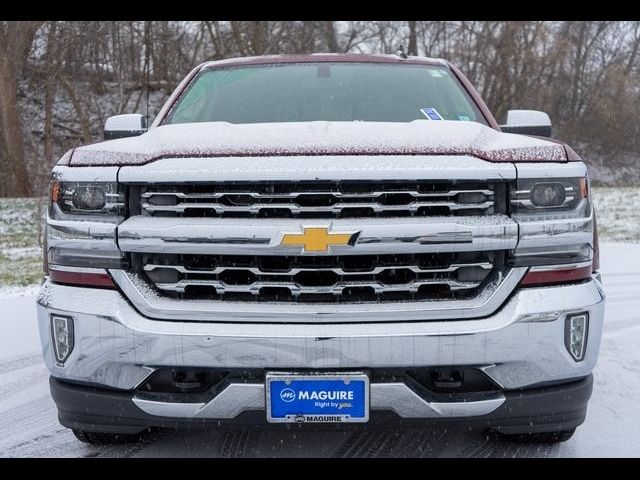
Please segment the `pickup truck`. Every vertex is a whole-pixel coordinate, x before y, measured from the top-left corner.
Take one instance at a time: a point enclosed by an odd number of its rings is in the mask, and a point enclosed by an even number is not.
[[[548,114],[529,110],[511,110],[500,126],[467,78],[446,60],[401,55],[317,54],[237,58],[204,63],[188,73],[148,127],[144,115],[126,114],[107,119],[103,140],[65,153],[53,169],[46,226],[45,275],[37,303],[41,342],[60,423],[86,443],[135,441],[151,429],[248,424],[287,429],[350,424],[344,427],[453,423],[523,441],[552,443],[567,440],[585,419],[601,337],[605,298],[598,271],[598,239],[586,165],[569,146],[552,138]]]

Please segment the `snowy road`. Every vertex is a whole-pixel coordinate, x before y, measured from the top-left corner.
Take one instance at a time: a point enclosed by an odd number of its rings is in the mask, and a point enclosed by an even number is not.
[[[640,245],[607,243],[602,245],[603,276],[608,298],[605,329],[599,363],[596,369],[594,391],[586,422],[569,442],[553,446],[531,446],[507,443],[485,438],[478,433],[470,433],[465,429],[421,429],[299,433],[249,429],[223,430],[211,429],[188,432],[163,432],[142,443],[127,446],[97,447],[84,445],[57,423],[55,408],[48,391],[48,375],[41,361],[33,295],[18,297],[13,294],[0,299],[0,451],[0,457],[27,456],[131,457],[184,456],[347,456],[447,457],[594,456],[640,456],[640,278]]]

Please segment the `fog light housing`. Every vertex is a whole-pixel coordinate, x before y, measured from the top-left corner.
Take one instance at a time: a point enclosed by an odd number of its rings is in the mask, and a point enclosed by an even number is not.
[[[578,362],[583,360],[586,351],[589,317],[588,312],[582,312],[582,313],[567,315],[565,321],[565,345],[570,355]]]
[[[74,332],[73,319],[69,317],[57,315],[51,315],[51,327],[55,358],[60,365],[66,361],[73,350],[74,344]]]

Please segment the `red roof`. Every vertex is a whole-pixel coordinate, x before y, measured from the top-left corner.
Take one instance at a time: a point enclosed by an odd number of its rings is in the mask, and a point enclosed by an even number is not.
[[[276,55],[247,57],[240,57],[208,62],[202,64],[199,68],[218,68],[230,66],[243,65],[275,64],[280,63],[308,63],[331,62],[383,63],[392,64],[409,64],[438,65],[443,66],[448,65],[446,61],[442,59],[431,58],[415,56],[411,56],[405,59],[398,55],[382,54],[355,54],[351,53],[337,54],[333,53],[319,54],[310,54]]]

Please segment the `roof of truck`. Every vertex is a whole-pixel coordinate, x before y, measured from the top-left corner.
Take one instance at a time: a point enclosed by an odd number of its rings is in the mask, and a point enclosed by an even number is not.
[[[316,53],[312,54],[290,54],[242,57],[231,58],[203,63],[200,68],[205,69],[241,65],[277,64],[278,63],[306,63],[329,62],[347,62],[370,63],[405,64],[447,65],[447,61],[443,59],[414,56],[408,56],[406,59],[399,55],[387,54],[324,53]]]

